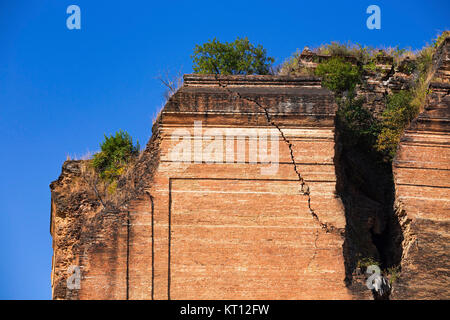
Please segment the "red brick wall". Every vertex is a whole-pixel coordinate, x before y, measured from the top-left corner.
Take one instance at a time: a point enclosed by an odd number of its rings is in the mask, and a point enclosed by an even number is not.
[[[450,127],[449,123],[450,113],[450,38],[447,38],[434,56],[435,78],[440,81],[431,83],[424,110],[405,132],[402,138],[393,167],[396,187],[396,208],[399,221],[403,230],[402,249],[402,271],[392,298],[401,299],[450,299],[450,279],[448,271],[450,267],[450,253],[448,246],[450,239],[450,137]]]
[[[71,262],[82,264],[83,276],[81,287],[76,296],[58,294],[56,298],[106,299],[338,299],[352,298],[344,284],[343,237],[337,232],[329,232],[320,225],[326,223],[341,231],[345,226],[345,217],[342,203],[335,193],[336,178],[334,164],[334,105],[331,93],[321,88],[317,79],[311,78],[290,82],[284,77],[229,77],[227,83],[240,97],[233,96],[212,78],[193,77],[169,102],[158,120],[158,129],[160,134],[159,155],[155,173],[147,183],[147,192],[131,202],[120,214],[116,214],[114,224],[102,223],[95,236],[102,238],[102,246],[93,247],[84,242],[85,253],[80,260]],[[182,163],[181,154],[172,151],[184,136],[192,146],[190,153],[195,154],[194,121],[202,121],[202,135],[212,134],[210,130],[244,138],[245,155],[243,163]],[[260,170],[269,166],[258,158],[256,163],[251,163],[250,145],[262,132],[274,135],[279,156],[274,164],[278,169],[268,175]],[[301,193],[301,185],[295,167],[310,188],[310,197]],[[233,147],[228,147],[236,157],[239,150],[235,138]],[[226,141],[218,137],[217,141],[226,152]],[[257,98],[261,105],[254,104],[244,97]],[[203,141],[200,145],[204,148],[212,141]],[[60,263],[56,268],[63,273],[63,267]],[[269,134],[269,152],[272,146]],[[270,120],[265,112],[270,111]]]

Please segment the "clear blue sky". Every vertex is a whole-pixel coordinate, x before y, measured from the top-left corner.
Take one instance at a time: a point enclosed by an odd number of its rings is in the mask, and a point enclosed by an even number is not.
[[[89,151],[96,151],[104,133],[112,133],[119,129],[125,129],[145,146],[151,132],[151,120],[163,102],[164,89],[156,78],[160,72],[182,70],[185,74],[192,71],[190,57],[193,47],[215,37],[222,41],[233,41],[237,36],[249,38],[251,42],[262,44],[279,64],[299,48],[318,45],[335,40],[356,42],[367,45],[379,45],[421,48],[439,32],[449,28],[450,2],[446,1],[287,1],[138,1],[60,0],[48,1],[0,0],[0,217],[0,299],[51,299],[50,277],[52,248],[49,230],[50,204],[49,183],[57,178],[67,155],[82,155]],[[366,7],[375,3],[381,7],[381,30],[367,30],[366,25]],[[66,26],[66,9],[71,3],[81,7],[81,30],[68,30]]]

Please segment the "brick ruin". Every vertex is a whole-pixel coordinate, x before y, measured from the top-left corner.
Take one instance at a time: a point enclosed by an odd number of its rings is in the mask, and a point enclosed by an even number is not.
[[[385,108],[385,101],[386,95],[400,90],[409,89],[414,75],[404,71],[410,60],[409,56],[400,62],[399,66],[395,66],[394,57],[388,56],[381,50],[375,58],[375,65],[378,70],[364,70],[363,79],[362,83],[357,86],[356,90],[357,96],[365,98],[365,107],[369,110],[378,118]],[[326,61],[333,57],[330,55],[315,53],[306,46],[298,56],[298,60],[296,68],[288,69],[282,69],[281,74],[295,76],[301,74],[313,74],[318,64]],[[345,61],[356,65],[359,61],[353,56],[341,56]]]
[[[395,256],[403,270],[390,296],[397,299],[449,298],[448,260],[449,144],[449,38],[442,46],[434,63],[440,82],[432,82],[425,109],[405,133],[393,166],[395,193],[390,211],[376,198],[362,194],[348,183],[348,170],[357,157],[343,157],[335,125],[336,104],[332,93],[323,87],[317,77],[185,75],[183,85],[169,100],[152,127],[153,135],[130,175],[119,182],[118,188],[128,191],[119,205],[100,199],[96,190],[87,186],[83,174],[86,161],[65,161],[60,178],[51,184],[52,197],[50,230],[53,238],[52,294],[55,299],[373,299],[372,294],[355,273],[354,234],[364,234],[360,239],[369,250]],[[74,275],[72,265],[80,269],[80,287],[67,287],[68,279]],[[391,237],[384,253],[376,240],[377,234]],[[367,174],[368,181],[376,180],[376,173]],[[377,83],[387,87],[393,78]]]
[[[407,298],[411,296],[417,299],[442,298],[448,299],[450,295],[450,247],[450,94],[450,37],[444,43],[435,54],[433,64],[436,71],[430,85],[428,94],[424,109],[405,132],[400,143],[399,149],[393,165],[396,197],[395,208],[402,231],[402,265],[402,275],[397,284],[397,289],[392,298]]]

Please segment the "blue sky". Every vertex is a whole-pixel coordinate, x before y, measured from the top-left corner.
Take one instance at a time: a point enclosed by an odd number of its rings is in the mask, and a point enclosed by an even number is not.
[[[248,37],[251,42],[263,45],[279,64],[304,45],[312,47],[331,41],[350,41],[373,46],[379,45],[421,48],[441,31],[449,28],[450,1],[281,1],[138,1],[60,0],[48,1],[0,0],[0,229],[0,299],[51,299],[50,279],[52,247],[49,231],[50,201],[49,183],[59,176],[62,164],[67,155],[78,156],[98,149],[104,133],[109,134],[123,128],[145,145],[151,134],[151,121],[163,102],[164,88],[156,77],[164,71],[190,73],[192,69],[190,56],[195,45],[216,37],[222,41],[232,41],[237,37]],[[81,9],[81,30],[68,30],[66,26],[66,7],[76,3]],[[381,9],[381,30],[368,30],[366,26],[366,7],[376,3]]]

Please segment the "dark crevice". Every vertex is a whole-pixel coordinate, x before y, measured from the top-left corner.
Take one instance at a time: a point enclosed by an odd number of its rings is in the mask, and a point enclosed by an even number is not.
[[[362,261],[374,261],[384,272],[389,269],[400,265],[402,250],[401,244],[402,234],[399,223],[394,211],[395,190],[391,163],[384,162],[378,157],[363,146],[356,144],[350,145],[344,138],[343,130],[337,117],[336,122],[335,166],[337,179],[336,189],[344,204],[346,220],[345,240],[343,248],[346,273],[345,283],[356,295],[360,295],[364,290],[369,290],[364,286],[355,284],[354,275],[364,273],[365,269],[357,270]],[[385,294],[382,298],[373,292],[374,299],[388,299],[390,294]]]

